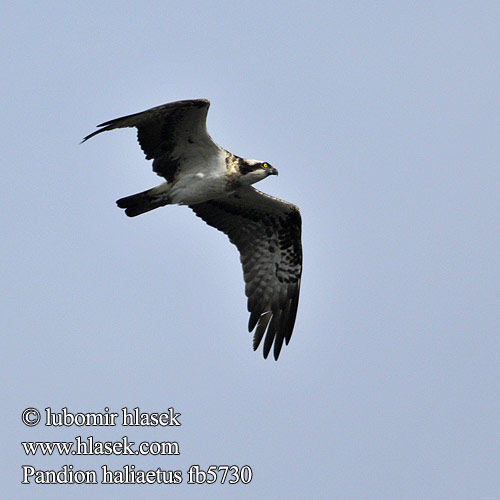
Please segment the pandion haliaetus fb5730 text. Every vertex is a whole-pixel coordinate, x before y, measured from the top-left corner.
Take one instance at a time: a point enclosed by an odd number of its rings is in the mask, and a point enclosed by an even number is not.
[[[294,205],[256,190],[251,185],[271,175],[277,175],[278,171],[267,162],[241,158],[232,154],[215,143],[207,132],[206,118],[210,102],[203,99],[174,102],[103,123],[100,129],[85,137],[85,141],[97,134],[118,128],[137,127],[138,141],[148,160],[153,160],[153,171],[167,181],[154,188],[119,199],[116,204],[129,216],[133,217],[168,204],[187,205],[208,224],[225,233],[238,248],[243,269],[250,316],[248,328],[251,333],[255,329],[253,345],[255,351],[264,337],[263,354],[266,359],[272,347],[275,360],[279,356],[283,343],[289,344],[296,318],[302,269],[301,220],[299,209]]]

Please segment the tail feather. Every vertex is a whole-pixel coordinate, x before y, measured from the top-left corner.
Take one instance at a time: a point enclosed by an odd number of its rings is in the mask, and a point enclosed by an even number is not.
[[[116,203],[119,208],[125,209],[125,214],[130,217],[134,217],[168,204],[169,202],[165,192],[159,193],[156,187],[142,192],[119,199]]]

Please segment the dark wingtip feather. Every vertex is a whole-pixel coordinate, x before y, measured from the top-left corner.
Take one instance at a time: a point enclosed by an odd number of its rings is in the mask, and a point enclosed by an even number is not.
[[[279,357],[285,336],[279,333],[278,333],[275,338],[274,343],[274,347],[273,351],[274,359],[277,361]]]
[[[251,332],[255,327],[261,315],[262,314],[256,311],[252,311],[250,315],[248,326],[248,331]]]
[[[269,311],[260,316],[254,336],[253,343],[253,350],[257,350],[263,337],[265,332],[266,332],[267,326],[271,318],[271,312]],[[267,354],[264,349],[264,358],[267,358]]]
[[[279,351],[281,348],[280,344],[276,355],[276,343],[280,334],[281,312],[277,312],[272,314],[272,318],[268,327],[266,335],[264,342],[264,357],[266,358],[269,353],[274,342],[275,346],[274,355],[275,359],[277,359],[277,353],[279,356]],[[282,345],[282,339],[281,342]]]
[[[96,135],[107,130],[107,128],[102,128],[98,130],[97,130],[83,138],[83,140],[79,143],[81,144],[85,142]],[[98,127],[101,127],[105,125],[107,123],[98,125]]]

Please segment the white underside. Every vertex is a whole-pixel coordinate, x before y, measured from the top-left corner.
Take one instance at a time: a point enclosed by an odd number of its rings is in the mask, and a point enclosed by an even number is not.
[[[227,184],[225,176],[209,176],[199,173],[185,175],[178,180],[173,184],[164,183],[156,188],[160,192],[165,194],[171,204],[188,205],[199,203],[230,194],[226,189]]]
[[[164,195],[168,200],[168,204],[174,204],[187,205],[199,203],[215,198],[221,197],[230,194],[226,191],[227,183],[227,173],[225,159],[225,151],[218,147],[214,148],[213,142],[208,148],[193,148],[189,157],[184,154],[182,160],[182,170],[177,173],[177,179],[170,183],[163,183],[155,189],[156,193]]]
[[[184,155],[182,159],[182,170],[178,172],[175,181],[168,183],[166,182],[154,188],[154,194],[164,197],[167,204],[191,205],[227,196],[233,193],[238,186],[254,184],[268,175],[263,171],[257,171],[243,176],[231,165],[228,170],[226,163],[226,152],[218,146],[215,152],[213,148],[193,148],[189,157]],[[231,182],[231,179],[239,181],[237,183]]]

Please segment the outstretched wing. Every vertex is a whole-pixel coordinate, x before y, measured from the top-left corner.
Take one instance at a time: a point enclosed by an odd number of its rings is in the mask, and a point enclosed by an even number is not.
[[[252,187],[246,187],[225,198],[217,199],[190,206],[195,213],[207,223],[228,235],[231,242],[237,246],[244,271],[245,291],[248,298],[248,309],[250,313],[249,326],[250,333],[256,326],[253,345],[255,351],[265,334],[263,353],[266,359],[274,342],[273,354],[277,361],[284,341],[289,344],[295,321],[298,303],[302,267],[301,222],[300,212],[296,206],[263,193]]]
[[[206,157],[220,151],[220,147],[209,136],[206,126],[206,118],[210,104],[207,99],[197,99],[173,102],[138,113],[112,120],[97,126],[102,128],[85,137],[82,142],[102,132],[119,128],[136,127],[138,131],[138,141],[148,160],[153,159],[153,170],[168,181],[172,181],[183,160],[200,156]]]

